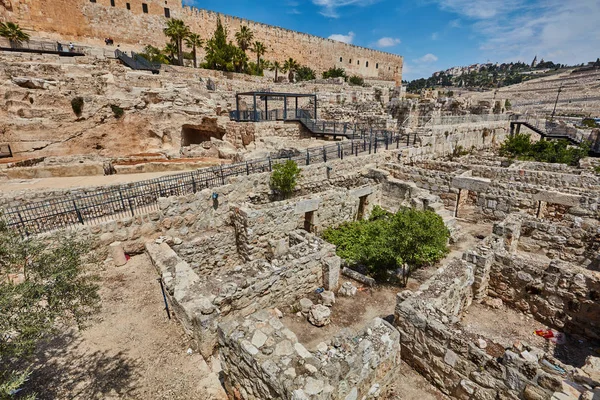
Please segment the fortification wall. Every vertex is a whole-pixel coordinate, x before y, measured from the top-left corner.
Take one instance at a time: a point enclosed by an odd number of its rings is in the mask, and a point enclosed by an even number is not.
[[[267,49],[264,58],[282,61],[290,57],[302,64],[311,66],[319,73],[332,67],[342,67],[350,74],[356,74],[365,78],[401,82],[403,61],[401,56],[343,43],[210,11],[182,6],[181,0],[120,0],[108,0],[7,0],[0,3],[0,20],[16,22],[36,36],[97,44],[102,44],[105,37],[110,37],[118,44],[127,44],[139,50],[147,44],[163,47],[166,41],[163,31],[167,14],[172,18],[183,19],[193,30],[207,40],[216,29],[216,21],[220,16],[231,40],[242,25],[246,25],[254,32],[254,39],[263,42]],[[203,48],[199,53],[204,57]]]

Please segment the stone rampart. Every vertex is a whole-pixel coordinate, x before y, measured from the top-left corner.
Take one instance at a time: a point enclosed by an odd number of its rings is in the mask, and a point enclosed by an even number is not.
[[[219,328],[220,355],[229,393],[234,393],[247,400],[277,399],[318,400],[345,400],[362,398],[375,395],[386,382],[400,362],[399,333],[383,319],[376,318],[356,335],[336,337],[331,343],[322,343],[318,352],[310,352],[299,342],[295,334],[284,326],[273,313],[263,310],[244,319],[221,324]]]
[[[228,31],[229,40],[235,41],[233,36],[244,24],[254,32],[254,39],[265,43],[267,50],[264,57],[271,60],[283,61],[291,57],[303,65],[309,65],[319,73],[332,67],[343,67],[350,74],[356,74],[366,78],[401,82],[403,59],[398,55],[351,45],[281,28],[205,10],[182,6],[181,0],[169,0],[168,4],[158,0],[117,0],[112,7],[109,0],[63,0],[43,1],[10,0],[7,5],[0,7],[0,18],[18,23],[37,36],[53,39],[71,40],[98,45],[102,43],[105,37],[111,37],[116,44],[131,45],[136,51],[149,44],[163,48],[167,41],[163,31],[168,17],[182,19],[206,41],[213,35],[218,17]],[[198,51],[201,59],[205,56],[201,47]]]

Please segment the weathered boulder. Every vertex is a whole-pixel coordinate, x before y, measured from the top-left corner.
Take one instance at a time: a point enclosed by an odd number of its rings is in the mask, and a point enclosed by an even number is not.
[[[304,298],[299,301],[299,303],[301,312],[305,315],[307,315],[313,305],[313,303],[310,299],[306,298]]]
[[[335,302],[335,296],[333,292],[331,291],[324,291],[320,293],[320,295],[321,303],[326,306],[329,307],[333,306]]]
[[[338,293],[340,295],[349,297],[354,296],[357,292],[357,288],[349,282],[345,282],[340,289]]]
[[[329,308],[321,304],[317,304],[312,306],[308,314],[308,318],[309,322],[315,326],[320,327],[324,326],[330,323],[330,318],[331,312]]]

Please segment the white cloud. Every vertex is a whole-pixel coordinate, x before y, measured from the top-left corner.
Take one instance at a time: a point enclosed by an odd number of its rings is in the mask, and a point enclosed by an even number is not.
[[[486,19],[493,18],[500,14],[511,12],[523,7],[523,0],[457,0],[434,0],[439,4],[442,9],[462,15],[467,18],[482,19]]]
[[[600,14],[600,2],[596,0],[572,0],[565,2],[554,0],[539,0],[536,9],[499,19],[479,21],[472,26],[482,37],[480,48],[486,55],[495,57],[499,61],[512,61],[521,60],[530,61],[537,53],[538,59],[543,58],[561,63],[573,64],[590,61],[597,57],[600,40],[600,25],[598,21]]]
[[[297,9],[295,8],[292,8],[287,11],[287,14],[298,15],[302,13]]]
[[[392,47],[401,43],[401,41],[399,38],[383,37],[376,42],[376,46],[384,48],[385,47]]]
[[[429,53],[416,60],[415,61],[419,63],[425,63],[423,64],[432,63],[438,61],[438,57],[433,54]]]
[[[337,11],[338,8],[349,6],[365,6],[373,4],[381,0],[312,0],[313,4],[321,7],[320,14],[326,17],[333,18],[339,18],[339,15]]]
[[[460,28],[462,27],[461,20],[459,19],[454,19],[449,22],[448,25],[451,28]]]
[[[347,35],[339,34],[333,34],[328,37],[330,39],[345,43],[350,44],[352,43],[355,36],[355,33],[351,31]]]
[[[438,40],[439,36],[439,33],[437,32],[433,32],[431,35],[431,40],[436,41],[434,40]]]

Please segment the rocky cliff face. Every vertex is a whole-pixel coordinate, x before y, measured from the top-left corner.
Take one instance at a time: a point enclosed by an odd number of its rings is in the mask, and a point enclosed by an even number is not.
[[[92,154],[116,156],[144,152],[161,151],[178,155],[185,126],[206,126],[207,136],[213,131],[224,131],[228,118],[220,114],[226,114],[227,108],[225,97],[211,94],[201,80],[180,79],[165,74],[158,76],[129,70],[113,60],[88,58],[64,60],[53,56],[1,54],[0,59],[0,94],[0,142],[10,142],[15,155],[51,155]],[[71,102],[80,97],[81,110],[77,113]]]

